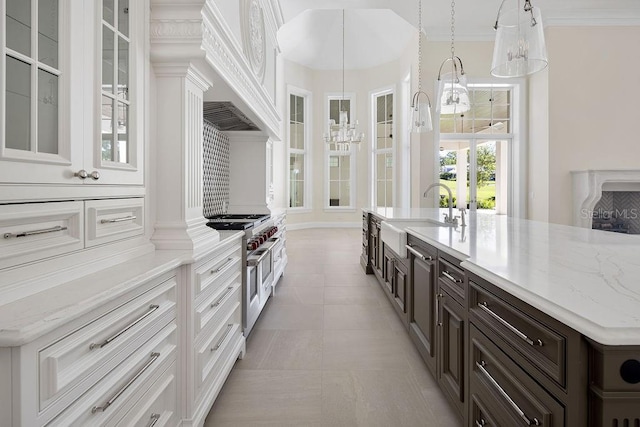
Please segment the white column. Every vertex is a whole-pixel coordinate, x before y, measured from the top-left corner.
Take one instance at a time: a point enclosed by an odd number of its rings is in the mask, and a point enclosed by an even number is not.
[[[152,240],[158,249],[192,250],[195,256],[219,241],[219,234],[214,230],[206,226],[206,220],[203,216],[203,185],[202,181],[203,137],[203,94],[211,85],[196,68],[189,64],[170,65],[156,64],[154,68],[156,76],[157,112],[157,141],[151,141],[156,158],[155,180],[156,202],[156,223]]]

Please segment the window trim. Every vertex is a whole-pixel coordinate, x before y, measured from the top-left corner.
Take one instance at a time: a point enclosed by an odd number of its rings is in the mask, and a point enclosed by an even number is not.
[[[369,205],[373,206],[377,206],[377,195],[376,191],[377,179],[377,168],[376,155],[392,153],[392,207],[396,207],[398,200],[398,160],[397,152],[398,146],[397,142],[398,138],[397,129],[398,131],[397,116],[397,89],[396,85],[389,85],[374,90],[370,92],[371,120],[371,125],[370,129],[371,135],[371,146],[369,150],[369,162],[370,172],[369,176],[371,185],[369,187]],[[392,148],[376,149],[377,135],[377,97],[387,95],[393,94],[393,115],[392,132],[393,136]]]
[[[468,80],[468,87],[508,87],[512,89],[511,116],[511,134],[491,134],[492,139],[501,140],[511,140],[510,145],[507,176],[508,186],[507,217],[525,218],[527,214],[527,152],[528,148],[527,103],[526,95],[528,86],[525,78],[515,78],[506,83],[503,79],[491,78],[480,79],[476,78]],[[476,134],[450,133],[444,138],[440,132],[440,113],[436,111],[434,119],[434,165],[433,182],[439,182],[439,148],[441,139],[465,139],[473,141],[480,139],[484,140],[488,137],[480,137]],[[435,83],[435,94],[439,88]],[[472,182],[476,178],[472,177]]]
[[[339,151],[329,150],[329,145],[323,141],[324,149],[323,161],[324,165],[324,195],[323,206],[324,212],[331,213],[336,213],[355,212],[357,204],[356,198],[357,196],[357,158],[355,145],[352,143],[350,151],[346,153]],[[349,206],[329,206],[330,187],[329,176],[330,178],[329,161],[330,156],[338,154],[350,156],[350,202]],[[324,123],[326,127],[329,122],[330,101],[343,99],[350,101],[350,108],[349,115],[352,120],[356,119],[357,115],[356,92],[344,92],[344,98],[342,92],[327,92],[324,96]]]
[[[311,179],[312,175],[311,171],[312,165],[312,150],[310,149],[312,130],[312,114],[313,96],[312,92],[292,85],[287,85],[287,124],[286,133],[287,137],[286,152],[286,166],[285,172],[287,213],[308,213],[312,211],[313,202]],[[290,97],[291,95],[303,97],[304,101],[304,120],[305,126],[304,130],[305,146],[305,150],[292,149],[290,144],[291,136],[289,123],[291,110]],[[302,207],[290,207],[290,180],[289,176],[290,164],[290,156],[293,154],[304,154],[304,202]]]

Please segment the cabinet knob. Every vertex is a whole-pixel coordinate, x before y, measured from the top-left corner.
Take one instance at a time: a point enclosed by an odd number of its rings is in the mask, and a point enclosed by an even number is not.
[[[82,179],[86,179],[89,175],[86,170],[82,169],[81,170],[75,173],[74,172],[74,177],[77,177]]]
[[[94,171],[89,174],[86,170],[82,169],[75,173],[74,172],[74,177],[77,177],[84,180],[85,179],[90,178],[94,180],[98,180],[100,178],[100,174],[98,171]]]

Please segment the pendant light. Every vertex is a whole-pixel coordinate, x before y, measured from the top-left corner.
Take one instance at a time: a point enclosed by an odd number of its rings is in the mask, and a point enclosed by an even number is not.
[[[418,0],[418,91],[412,96],[411,111],[411,131],[417,133],[430,132],[433,128],[431,114],[431,103],[430,99],[426,93],[422,91],[421,76],[422,52],[422,0]],[[419,99],[422,94],[427,99]]]
[[[451,5],[451,48],[450,46],[451,57],[444,60],[440,67],[438,76],[439,92],[438,101],[436,109],[442,114],[456,114],[468,111],[471,107],[467,85],[467,81],[462,61],[455,53],[454,38],[455,40],[455,0],[452,0]],[[451,66],[450,71],[443,73],[443,69],[447,64]]]
[[[342,96],[339,102],[339,122],[337,123],[332,119],[329,120],[328,127],[328,132],[324,134],[324,139],[327,144],[334,145],[338,151],[351,151],[351,144],[358,144],[363,141],[365,136],[363,132],[358,132],[357,127],[358,123],[357,121],[353,124],[349,124],[349,116],[347,111],[343,107],[343,103],[345,99],[345,91],[344,87],[345,81],[345,67],[344,63],[345,53],[345,11],[343,8],[342,13]]]
[[[530,0],[503,0],[499,9],[495,24],[496,36],[491,71],[492,75],[498,77],[523,77],[537,72],[544,69],[548,64],[548,60],[540,9],[532,6]]]

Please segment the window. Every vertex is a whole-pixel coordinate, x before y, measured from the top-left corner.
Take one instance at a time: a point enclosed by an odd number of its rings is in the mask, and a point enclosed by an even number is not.
[[[394,122],[394,92],[389,90],[384,92],[379,93],[372,95],[372,100],[373,116],[375,120],[374,133],[372,152],[373,161],[372,198],[372,204],[375,206],[388,207],[394,207],[394,183],[395,185],[394,172],[395,129]]]
[[[309,122],[310,112],[308,106],[309,105],[310,93],[299,89],[289,88],[289,142],[288,146],[289,168],[289,183],[288,187],[289,199],[289,207],[292,209],[306,209],[310,208],[309,183]]]
[[[101,119],[102,151],[101,157],[103,162],[130,163],[129,146],[130,123],[129,114],[131,105],[129,81],[130,77],[129,63],[130,41],[129,26],[129,0],[102,0],[102,65],[101,88]]]
[[[517,126],[516,102],[517,86],[501,84],[469,84],[471,109],[465,113],[441,115],[439,120],[440,132],[439,180],[453,191],[453,206],[496,212],[500,214],[509,214],[513,192],[510,185],[513,165],[511,161],[516,136],[513,131]],[[440,207],[446,207],[449,201],[446,190],[440,189]]]
[[[4,44],[5,58],[5,69],[0,71],[0,90],[4,91],[3,120],[4,135],[0,134],[6,149],[48,155],[59,155],[59,131],[58,126],[59,94],[61,74],[59,62],[59,35],[60,7],[57,0],[15,0],[6,2],[5,11],[5,28],[0,30],[0,43]]]
[[[354,150],[356,144],[352,144],[350,151],[345,151],[339,150],[336,144],[325,144],[326,187],[325,204],[325,209],[332,210],[355,210],[355,186],[356,168],[355,164],[356,158]],[[351,123],[355,107],[355,95],[349,94],[344,97],[331,95],[327,97],[327,118],[326,123],[333,119],[338,124],[341,109],[347,112],[349,123]]]

